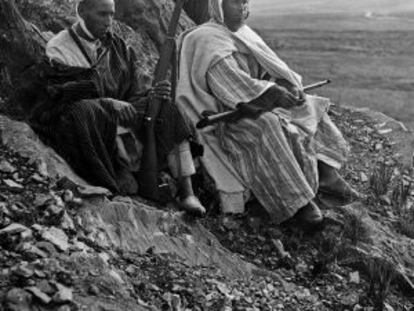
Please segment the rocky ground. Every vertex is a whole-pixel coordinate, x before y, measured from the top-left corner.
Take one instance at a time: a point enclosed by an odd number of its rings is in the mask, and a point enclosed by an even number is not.
[[[345,213],[331,214],[333,201],[328,198],[320,198],[327,208],[327,221],[323,230],[313,234],[290,228],[279,228],[266,221],[266,217],[257,205],[251,203],[246,214],[238,216],[219,215],[212,209],[209,216],[201,222],[215,234],[225,247],[260,268],[249,277],[231,277],[216,266],[191,266],[180,257],[171,253],[155,251],[151,246],[144,252],[137,252],[121,248],[104,247],[96,241],[78,213],[94,194],[100,196],[104,193],[99,189],[89,188],[75,191],[60,189],[40,163],[23,157],[6,146],[0,145],[0,295],[3,302],[1,310],[243,310],[414,310],[414,300],[403,294],[395,273],[379,261],[374,264],[371,273],[355,263],[344,249],[370,241],[369,228],[355,217],[346,217]],[[400,164],[392,139],[385,136],[394,130],[365,117],[365,113],[344,109],[333,109],[333,116],[353,148],[351,160],[343,173],[359,189],[368,195],[367,200],[358,206],[392,232],[412,237],[412,216],[408,208],[412,203],[411,177]]]

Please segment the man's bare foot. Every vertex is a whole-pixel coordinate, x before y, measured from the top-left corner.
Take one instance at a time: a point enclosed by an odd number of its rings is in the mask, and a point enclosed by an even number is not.
[[[190,214],[197,217],[204,217],[206,213],[206,210],[197,197],[193,195],[191,195],[179,201],[180,207],[189,214]]]

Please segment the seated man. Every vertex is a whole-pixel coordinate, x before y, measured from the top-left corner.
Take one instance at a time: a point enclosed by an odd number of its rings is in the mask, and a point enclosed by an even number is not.
[[[294,72],[268,47],[259,36],[244,23],[248,15],[248,0],[210,0],[210,21],[181,35],[179,45],[179,79],[176,103],[195,125],[202,117],[202,111],[222,112],[237,109],[245,112],[244,117],[232,122],[223,122],[197,132],[198,139],[206,146],[202,162],[215,182],[221,198],[222,207],[227,211],[239,210],[244,201],[246,189],[250,191],[278,224],[295,216],[296,220],[310,226],[319,224],[324,219],[314,200],[317,191],[326,191],[348,197],[358,197],[357,193],[341,178],[337,171],[345,160],[348,147],[343,137],[328,116],[329,100],[304,94],[300,75]]]
[[[184,209],[201,215],[205,212],[204,208],[194,195],[191,182],[191,176],[195,171],[188,142],[189,132],[179,112],[171,103],[171,87],[169,82],[165,81],[144,92],[139,91],[138,79],[135,68],[136,57],[133,50],[119,37],[112,33],[111,29],[115,7],[114,0],[81,0],[78,4],[77,11],[79,20],[70,28],[59,33],[47,43],[46,53],[55,68],[56,85],[51,85],[56,89],[63,89],[62,94],[57,102],[51,103],[38,115],[36,128],[47,127],[48,131],[43,131],[52,145],[71,165],[79,175],[94,184],[107,188],[116,193],[135,193],[137,189],[136,180],[120,159],[117,143],[117,130],[120,126],[131,127],[138,138],[142,138],[143,120],[147,107],[153,98],[160,98],[165,101],[156,127],[156,139],[159,163],[168,163],[173,175],[179,179],[181,189],[181,202]],[[55,114],[48,124],[42,117],[51,111]],[[58,84],[61,79],[66,83]]]

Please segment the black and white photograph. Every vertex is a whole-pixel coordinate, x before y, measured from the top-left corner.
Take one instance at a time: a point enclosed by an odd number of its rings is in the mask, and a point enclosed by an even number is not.
[[[412,311],[414,307],[414,1],[408,0],[0,0],[0,311]]]

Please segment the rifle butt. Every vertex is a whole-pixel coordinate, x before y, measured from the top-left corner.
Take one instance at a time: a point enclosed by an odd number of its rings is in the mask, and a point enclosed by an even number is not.
[[[155,134],[153,124],[150,124],[154,121],[150,120],[147,124],[146,131],[146,136],[141,164],[141,169],[137,174],[139,186],[139,194],[143,197],[155,201],[159,201],[158,180],[158,165]]]
[[[147,170],[145,171],[141,171],[137,173],[138,180],[139,186],[139,195],[145,198],[156,202],[160,200],[160,195],[158,187],[158,172],[157,170],[153,171],[149,171]]]

